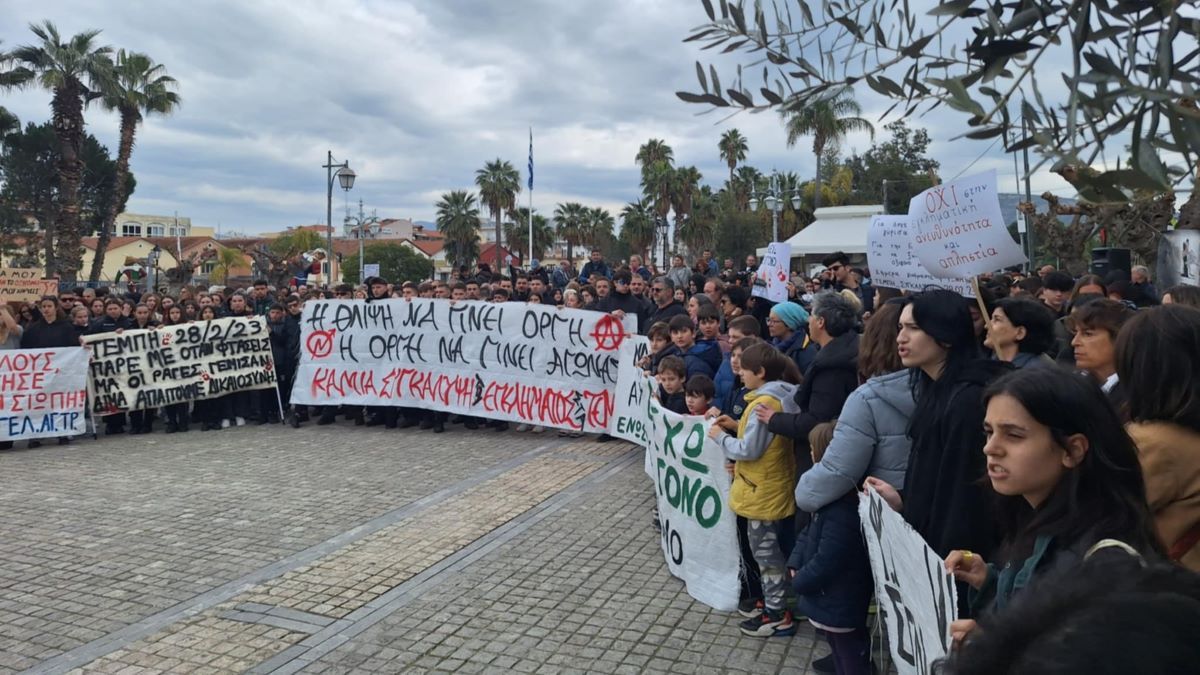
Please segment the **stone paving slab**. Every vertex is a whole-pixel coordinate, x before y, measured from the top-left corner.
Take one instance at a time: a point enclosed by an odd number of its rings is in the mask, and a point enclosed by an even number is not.
[[[339,425],[294,431],[275,426],[169,436],[115,437],[29,451],[0,452],[0,607],[0,673],[18,672],[399,672],[806,672],[818,640],[806,624],[795,637],[765,641],[739,635],[736,615],[716,613],[693,601],[666,569],[650,517],[653,500],[637,449],[625,443],[454,428],[442,435]]]

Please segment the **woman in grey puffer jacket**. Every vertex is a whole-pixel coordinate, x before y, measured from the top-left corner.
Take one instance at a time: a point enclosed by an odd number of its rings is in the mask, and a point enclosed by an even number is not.
[[[794,492],[798,509],[812,513],[857,489],[866,477],[876,477],[902,490],[911,444],[907,431],[915,406],[908,372],[900,362],[896,345],[900,304],[888,301],[870,317],[860,343],[859,367],[861,376],[871,377],[849,395],[838,418],[832,441],[821,460],[801,476]]]

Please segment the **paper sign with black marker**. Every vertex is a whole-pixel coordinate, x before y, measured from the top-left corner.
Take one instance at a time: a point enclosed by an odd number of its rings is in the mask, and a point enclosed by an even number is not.
[[[942,560],[900,514],[893,511],[872,487],[859,494],[859,511],[862,529],[870,558],[880,615],[886,628],[894,665],[900,675],[927,675],[934,663],[948,654],[951,644],[950,624],[955,620],[957,593],[953,578],[944,568]]]

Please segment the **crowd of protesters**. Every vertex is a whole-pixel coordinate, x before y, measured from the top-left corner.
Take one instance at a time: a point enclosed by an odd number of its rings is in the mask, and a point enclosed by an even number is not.
[[[1135,559],[1139,573],[1123,575],[1130,594],[1164,583],[1194,589],[1196,581],[1170,564],[1200,572],[1200,289],[1181,285],[1157,292],[1145,267],[1103,278],[1043,268],[1028,276],[1016,270],[982,277],[978,299],[935,288],[912,294],[873,285],[866,271],[841,252],[826,257],[817,275],[791,277],[786,302],[772,303],[753,294],[757,258],[720,263],[706,250],[691,267],[676,255],[667,269],[649,269],[637,255],[615,266],[594,249],[579,272],[567,264],[499,273],[483,263],[444,282],[367,279],[361,286],[308,287],[301,278],[278,290],[259,280],[246,289],[184,288],[174,294],[118,295],[87,287],[10,310],[0,308],[0,348],[71,347],[83,335],[233,316],[266,317],[279,383],[278,392],[253,392],[100,419],[107,434],[152,432],[161,416],[166,433],[229,428],[248,423],[333,424],[340,415],[358,425],[445,430],[448,423],[507,430],[506,422],[394,407],[292,407],[287,400],[299,355],[300,317],[305,302],[316,299],[439,298],[453,301],[532,303],[635,316],[652,349],[641,366],[657,378],[664,408],[714,419],[710,435],[725,451],[743,561],[740,632],[759,637],[793,634],[802,615],[827,637],[833,653],[813,665],[820,672],[871,673],[868,609],[874,593],[868,557],[859,532],[856,491],[871,486],[923,536],[962,585],[955,635],[963,645],[944,667],[952,672],[972,672],[1015,631],[1011,617],[1036,615],[1049,600],[1030,589],[1106,573]],[[1017,664],[1046,646],[1030,639],[1005,657]],[[1185,590],[1193,629],[1200,594]]]

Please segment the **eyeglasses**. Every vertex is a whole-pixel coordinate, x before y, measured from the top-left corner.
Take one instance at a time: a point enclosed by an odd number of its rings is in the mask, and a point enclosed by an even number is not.
[[[770,317],[766,319],[766,323],[771,324],[779,324],[784,323],[780,320],[772,317]]]
[[[839,264],[836,264],[826,268],[830,271],[836,272],[843,268],[843,265]]]
[[[666,290],[664,287],[654,287],[651,289],[655,292],[662,292]]]

